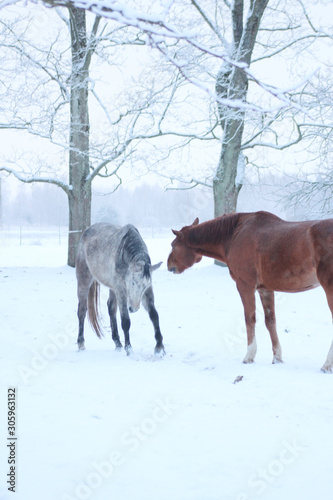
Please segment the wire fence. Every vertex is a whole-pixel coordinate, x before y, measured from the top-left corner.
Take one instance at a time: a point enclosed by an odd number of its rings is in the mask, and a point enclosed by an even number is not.
[[[18,246],[29,246],[33,245],[40,246],[46,245],[59,246],[67,245],[68,237],[68,227],[63,226],[55,227],[51,226],[45,227],[25,226],[22,225],[18,226],[5,226],[0,229],[0,237],[2,241],[9,245]]]
[[[14,246],[62,246],[67,246],[68,242],[68,227],[64,226],[47,226],[43,227],[39,226],[27,226],[21,225],[19,226],[3,226],[0,230],[0,241],[4,244]],[[138,229],[144,239],[153,239],[163,237],[167,237],[171,235],[170,228],[162,227],[143,227]]]

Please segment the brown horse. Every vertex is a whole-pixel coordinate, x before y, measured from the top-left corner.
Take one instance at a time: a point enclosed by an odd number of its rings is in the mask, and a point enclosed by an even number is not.
[[[320,284],[325,291],[330,309],[333,315],[333,219],[319,221],[287,222],[268,212],[261,211],[252,213],[238,213],[226,215],[200,224],[197,218],[191,226],[184,227],[179,231],[172,230],[176,237],[172,243],[172,250],[168,258],[168,270],[177,274],[182,272],[201,260],[202,256],[211,257],[227,264],[231,276],[236,283],[244,308],[248,347],[243,363],[253,363],[256,353],[255,325],[256,321],[255,302],[255,292],[258,291],[265,314],[265,323],[271,337],[273,352],[273,363],[282,362],[281,348],[276,329],[274,298],[274,291],[291,292],[298,292],[312,289]],[[322,369],[326,373],[333,373],[333,341]]]

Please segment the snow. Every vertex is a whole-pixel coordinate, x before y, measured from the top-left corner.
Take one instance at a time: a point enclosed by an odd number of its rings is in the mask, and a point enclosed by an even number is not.
[[[166,271],[166,262],[172,236],[170,232],[170,236],[146,239],[153,263],[163,260],[164,264],[153,276],[155,297],[167,354],[163,359],[155,359],[153,329],[147,314],[142,308],[132,316],[131,339],[134,353],[130,356],[116,352],[109,333],[100,341],[87,324],[85,329],[86,351],[77,351],[76,282],[74,270],[66,266],[66,248],[51,244],[19,246],[2,241],[0,253],[1,319],[1,413],[0,498],[20,500],[104,500],[108,499],[159,500],[282,500],[329,498],[332,490],[333,406],[332,390],[333,376],[323,374],[320,369],[325,360],[332,338],[331,317],[322,288],[296,295],[276,294],[278,329],[285,363],[273,365],[271,347],[259,303],[257,333],[258,354],[254,365],[241,364],[246,351],[245,332],[241,302],[227,269],[214,266],[208,258],[178,277]],[[16,495],[7,490],[8,457],[7,436],[7,392],[9,387],[16,387]],[[105,304],[108,292],[104,289],[102,293],[104,324],[108,324]]]

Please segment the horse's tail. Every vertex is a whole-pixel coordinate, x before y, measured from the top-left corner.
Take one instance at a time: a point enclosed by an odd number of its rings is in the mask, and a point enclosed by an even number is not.
[[[101,325],[100,319],[99,304],[100,286],[98,282],[94,281],[91,286],[89,290],[88,297],[88,315],[89,321],[93,329],[98,337],[101,338],[104,336]]]

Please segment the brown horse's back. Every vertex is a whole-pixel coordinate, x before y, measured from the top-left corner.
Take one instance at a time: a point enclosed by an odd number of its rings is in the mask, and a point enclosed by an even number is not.
[[[237,281],[241,279],[251,286],[275,291],[292,292],[304,291],[319,285],[316,271],[317,263],[316,252],[316,245],[313,232],[321,234],[321,221],[288,222],[266,212],[259,212],[246,215],[240,222],[239,228],[231,242],[229,253],[230,257],[227,262],[233,278]],[[330,229],[333,243],[333,220],[325,221]]]

